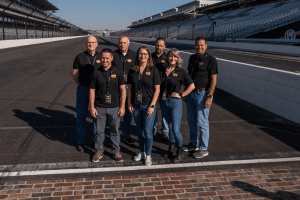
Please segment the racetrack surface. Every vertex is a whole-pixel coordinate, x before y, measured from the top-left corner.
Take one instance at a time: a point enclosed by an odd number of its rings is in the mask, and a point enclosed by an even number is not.
[[[8,171],[17,166],[22,170],[34,170],[38,164],[43,170],[52,169],[139,166],[143,166],[143,162],[134,162],[132,159],[138,151],[138,143],[134,121],[132,121],[133,132],[132,137],[136,142],[134,146],[129,146],[121,142],[121,152],[125,162],[121,164],[115,162],[112,157],[108,134],[104,145],[105,151],[103,159],[97,164],[92,164],[90,161],[95,151],[90,134],[87,144],[86,153],[80,153],[76,151],[76,114],[75,110],[76,92],[76,84],[71,77],[72,67],[75,56],[85,50],[85,38],[80,38],[64,41],[0,50],[1,57],[0,64],[0,139],[0,171]],[[300,157],[300,148],[298,144],[300,133],[299,125],[291,122],[283,118],[237,98],[227,92],[217,89],[214,98],[214,102],[210,112],[210,131],[209,156],[199,160],[194,159],[186,153],[181,163],[208,162],[216,162],[221,161]],[[208,51],[219,58],[243,62],[247,61],[260,62],[263,67],[281,67],[282,63],[287,63],[292,68],[300,63],[293,61],[276,60],[259,56],[253,57],[214,49]],[[152,150],[153,165],[165,165],[174,163],[165,156],[169,145],[160,140],[160,130],[154,138],[153,152]],[[186,106],[183,102],[183,114],[181,129],[185,147],[189,142],[189,129],[186,116]],[[104,48],[116,49],[118,47],[99,39],[98,51]],[[91,117],[86,124],[91,135]],[[161,127],[161,115],[158,111],[159,131]],[[193,52],[193,50],[184,48],[180,50]],[[168,48],[173,47],[172,43],[168,44]],[[171,168],[164,171],[175,170]],[[120,169],[118,173],[123,173]]]

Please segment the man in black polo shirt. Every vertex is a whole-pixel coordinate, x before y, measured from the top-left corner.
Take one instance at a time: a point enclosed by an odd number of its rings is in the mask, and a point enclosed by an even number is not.
[[[130,42],[128,37],[122,35],[119,39],[119,49],[117,49],[114,53],[114,58],[112,64],[122,71],[122,73],[125,79],[125,83],[127,83],[127,78],[130,68],[134,66],[136,57],[136,53],[130,50],[129,49]],[[125,112],[121,129],[123,133],[123,138],[124,142],[130,145],[134,145],[134,142],[130,135],[131,130],[131,126],[132,115],[128,109],[128,104],[126,98]],[[127,91],[127,86],[126,89]]]
[[[101,62],[102,66],[94,71],[91,79],[90,90],[90,111],[92,116],[97,119],[97,129],[95,146],[97,153],[93,156],[92,161],[97,163],[103,156],[104,149],[103,148],[103,144],[105,137],[105,131],[106,119],[108,119],[108,124],[110,128],[111,136],[111,142],[112,144],[114,157],[117,162],[124,162],[120,153],[120,149],[119,145],[120,139],[119,131],[120,119],[125,113],[125,105],[126,93],[125,82],[124,77],[121,71],[112,65],[113,56],[113,52],[109,49],[103,49],[101,52]],[[121,102],[119,101],[121,96]]]
[[[84,52],[76,56],[73,66],[73,71],[72,76],[74,80],[78,85],[77,90],[76,106],[77,120],[77,150],[80,152],[84,152],[84,144],[86,140],[86,120],[89,102],[89,93],[90,77],[96,68],[100,67],[100,53],[96,51],[98,44],[96,37],[92,36],[88,36],[86,41],[87,50]],[[93,140],[96,133],[96,124],[94,119],[93,126]]]
[[[196,158],[201,158],[208,155],[208,150],[207,152],[209,137],[209,123],[208,119],[209,115],[209,111],[212,104],[213,96],[215,90],[217,79],[218,69],[218,65],[217,61],[215,57],[210,55],[206,52],[207,48],[207,42],[205,38],[197,38],[195,42],[195,48],[197,53],[189,57],[188,72],[194,82],[195,86],[194,91],[189,94],[186,99],[187,110],[187,114],[188,122],[190,130],[190,142],[188,146],[188,151],[194,152],[193,155]],[[198,125],[200,128],[200,136],[198,141]],[[199,143],[199,151],[197,147]]]
[[[153,65],[160,71],[164,71],[166,66],[167,56],[167,55],[164,51],[164,50],[166,47],[165,39],[161,37],[158,37],[155,43],[155,52],[151,54],[153,62]],[[161,137],[163,141],[167,141],[169,140],[168,136],[169,134],[169,130],[168,125],[165,119],[163,117],[162,120],[162,127],[161,132],[162,130],[162,135]],[[153,134],[156,135],[157,127],[157,113],[156,115],[154,125],[154,127]]]

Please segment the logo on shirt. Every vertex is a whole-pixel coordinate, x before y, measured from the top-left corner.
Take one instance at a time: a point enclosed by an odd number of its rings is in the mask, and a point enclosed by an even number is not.
[[[116,78],[116,74],[112,74],[111,77],[112,78]]]
[[[127,62],[131,63],[133,61],[131,59],[127,59]]]
[[[151,75],[151,72],[146,72],[146,75]]]
[[[179,75],[176,73],[174,73],[173,76],[176,77]]]
[[[203,62],[199,62],[199,65],[202,66],[203,66]]]
[[[100,60],[96,60],[96,63],[100,63]]]
[[[161,63],[165,63],[165,60],[161,60]]]

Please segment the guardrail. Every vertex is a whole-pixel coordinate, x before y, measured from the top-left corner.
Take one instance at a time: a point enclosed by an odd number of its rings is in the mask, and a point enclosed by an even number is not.
[[[219,69],[217,87],[236,96],[237,97],[249,102],[285,118],[300,124],[300,100],[300,74],[267,68],[254,65],[221,59],[218,59]],[[188,61],[191,54],[189,53],[182,52],[181,56],[184,62],[183,68],[187,70]],[[131,42],[130,49],[136,52],[141,44],[137,43]],[[114,44],[118,44],[118,39],[115,38],[101,37],[103,39]],[[148,45],[151,51],[154,51],[154,47]]]

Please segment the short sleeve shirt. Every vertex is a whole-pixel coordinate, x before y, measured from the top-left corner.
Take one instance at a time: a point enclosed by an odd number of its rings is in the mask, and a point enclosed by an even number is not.
[[[185,85],[186,87],[193,83],[192,79],[191,78],[185,70],[180,68],[175,68],[175,70],[173,74],[171,72],[169,76],[167,76],[165,72],[165,70],[160,72],[161,82],[161,87],[160,91],[161,95],[166,89],[166,96],[169,97],[170,97],[173,92],[179,93],[180,90],[182,85]],[[168,78],[169,77],[169,80]]]
[[[114,66],[112,66],[109,70],[105,71],[102,66],[100,68],[96,69],[92,75],[91,80],[90,88],[95,90],[95,107],[112,108],[114,108],[119,107],[120,101],[120,91],[119,87],[125,84],[124,76],[123,75],[121,71],[119,70]],[[105,101],[106,97],[107,92],[108,94],[108,88],[109,90],[109,94],[111,95],[111,104],[107,104]],[[109,88],[108,87],[108,79],[109,81]]]
[[[141,72],[137,71],[137,72],[131,69],[129,72],[128,80],[128,84],[132,84],[131,91],[131,103],[134,104],[150,104],[152,100],[154,93],[155,89],[154,85],[160,85],[161,83],[159,72],[157,68],[154,68],[153,71],[147,71],[147,67],[141,75],[141,79],[139,81],[139,73]],[[138,91],[141,91],[142,95],[142,102],[138,102],[136,99],[136,95]],[[139,83],[140,81],[140,85],[139,87]]]
[[[130,50],[128,50],[126,55],[124,56],[120,49],[115,50],[113,53],[114,58],[112,64],[118,68],[118,69],[122,71],[123,75],[125,75],[126,80],[130,69],[131,68],[135,65],[136,53]]]
[[[167,55],[164,51],[163,53],[159,58],[156,53],[157,52],[155,52],[151,54],[153,62],[153,65],[158,68],[159,71],[163,71],[166,66],[167,59]]]
[[[211,77],[209,76],[213,75],[218,74],[218,65],[217,61],[215,57],[208,54],[209,53],[204,53],[202,56],[198,54],[193,54],[195,55],[190,56],[188,67],[188,74],[192,76],[191,77],[195,84],[195,89],[200,89],[204,88],[208,90],[211,84]]]
[[[78,80],[79,84],[85,87],[89,87],[90,83],[90,80],[91,76],[95,69],[99,68],[101,66],[100,61],[101,56],[99,52],[96,52],[94,56],[90,55],[88,51],[86,51],[82,53],[77,55],[74,61],[73,65],[73,69],[78,69],[79,75]]]

